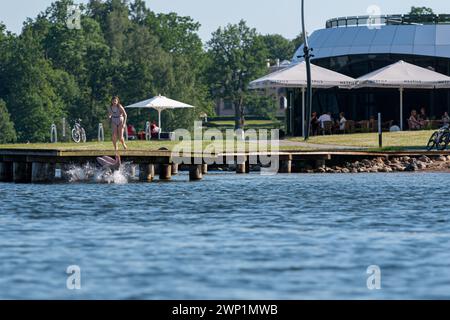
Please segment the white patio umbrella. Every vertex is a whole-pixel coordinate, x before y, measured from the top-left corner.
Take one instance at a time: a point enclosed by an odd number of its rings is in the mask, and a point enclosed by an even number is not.
[[[302,88],[302,117],[305,121],[305,94],[307,86],[306,66],[306,62],[302,60],[302,62],[294,64],[284,69],[275,72],[258,79],[251,82],[249,86],[250,89],[285,88]],[[314,88],[327,88],[338,87],[351,89],[356,83],[355,79],[339,73],[311,64],[312,86]],[[305,126],[303,126],[302,134],[305,136]]]
[[[170,99],[164,96],[159,95],[155,97],[148,100],[143,101],[124,107],[130,109],[134,108],[149,109],[155,109],[158,113],[158,125],[160,129],[160,134],[162,130],[161,119],[161,114],[163,110],[181,109],[188,108],[194,108],[194,106]]]
[[[250,89],[259,89],[283,87],[284,88],[302,88],[307,86],[306,67],[306,63],[305,61],[292,65],[284,69],[275,72],[258,79],[251,82],[249,86]],[[355,83],[355,79],[319,66],[311,64],[312,82],[313,88],[325,88],[340,87],[351,88]]]
[[[404,89],[425,89],[446,88],[450,88],[450,77],[425,68],[420,67],[403,61],[398,61],[398,62],[370,73],[357,79],[358,83],[356,87],[391,88],[398,88],[400,92],[400,127],[403,131],[403,95]]]

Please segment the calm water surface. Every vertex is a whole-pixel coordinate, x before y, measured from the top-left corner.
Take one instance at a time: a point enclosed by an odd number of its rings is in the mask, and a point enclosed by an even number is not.
[[[450,298],[450,206],[448,184],[450,174],[418,173],[414,174],[336,175],[282,175],[267,177],[258,175],[210,174],[201,182],[191,184],[183,173],[170,183],[110,185],[104,184],[0,185],[0,298],[57,299],[311,299]],[[66,268],[70,265],[80,265],[82,290],[72,292],[66,288]],[[370,264],[380,266],[382,273],[382,290],[367,290],[367,268]]]

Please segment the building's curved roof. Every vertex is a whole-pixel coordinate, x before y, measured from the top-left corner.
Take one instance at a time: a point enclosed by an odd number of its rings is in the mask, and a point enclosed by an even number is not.
[[[313,54],[315,59],[348,55],[367,54],[401,54],[431,56],[450,58],[450,25],[446,24],[439,25],[391,25],[381,26],[377,29],[371,29],[366,26],[345,27],[337,28],[328,28],[315,31],[309,38],[309,46],[314,49]],[[303,46],[301,46],[294,55],[293,62],[303,61],[303,51]]]

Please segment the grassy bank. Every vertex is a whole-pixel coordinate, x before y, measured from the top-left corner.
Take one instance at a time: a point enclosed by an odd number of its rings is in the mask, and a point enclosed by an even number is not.
[[[405,132],[383,133],[383,150],[393,150],[391,151],[410,149],[424,149],[430,137],[434,131],[403,131]],[[362,133],[360,134],[342,135],[320,136],[311,137],[309,141],[310,144],[338,146],[358,147],[379,150],[378,137],[378,133]],[[303,138],[294,138],[289,141],[303,141]]]
[[[292,138],[280,143],[280,150],[299,151],[315,151],[332,150],[344,147],[349,147],[367,150],[380,150],[378,147],[378,135],[375,133],[366,133],[362,134],[320,136],[312,137],[306,144],[303,138]],[[424,149],[433,131],[417,131],[411,132],[383,133],[383,150],[388,151],[398,151],[412,149]],[[0,149],[36,149],[77,150],[95,151],[96,150],[113,150],[112,143],[109,141],[104,143],[93,142],[89,142],[85,144],[65,143],[49,144],[51,143],[23,144],[14,144],[0,145]],[[180,142],[172,141],[128,141],[129,150],[144,151],[155,151],[161,148],[166,148],[171,151]],[[202,147],[205,148],[211,145],[211,141],[202,141]],[[246,148],[252,147],[251,150],[256,150],[257,145],[246,143]],[[188,144],[193,142],[184,142]]]

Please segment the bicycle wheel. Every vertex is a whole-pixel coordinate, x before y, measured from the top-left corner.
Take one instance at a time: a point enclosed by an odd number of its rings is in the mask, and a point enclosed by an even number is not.
[[[438,137],[438,132],[434,132],[430,139],[429,140],[427,146],[427,151],[431,151],[436,145],[436,141]]]
[[[442,133],[438,139],[439,140],[436,145],[436,148],[440,151],[441,151],[445,150],[449,142],[449,134],[447,133]]]
[[[81,130],[81,141],[84,143],[86,143],[87,139],[86,137],[86,133],[83,127]]]
[[[447,133],[442,134],[437,148],[441,151],[446,150],[450,142],[450,134],[449,132],[445,132]]]
[[[72,128],[72,138],[75,143],[80,143],[81,139],[81,137],[79,131],[74,128],[73,130]]]

